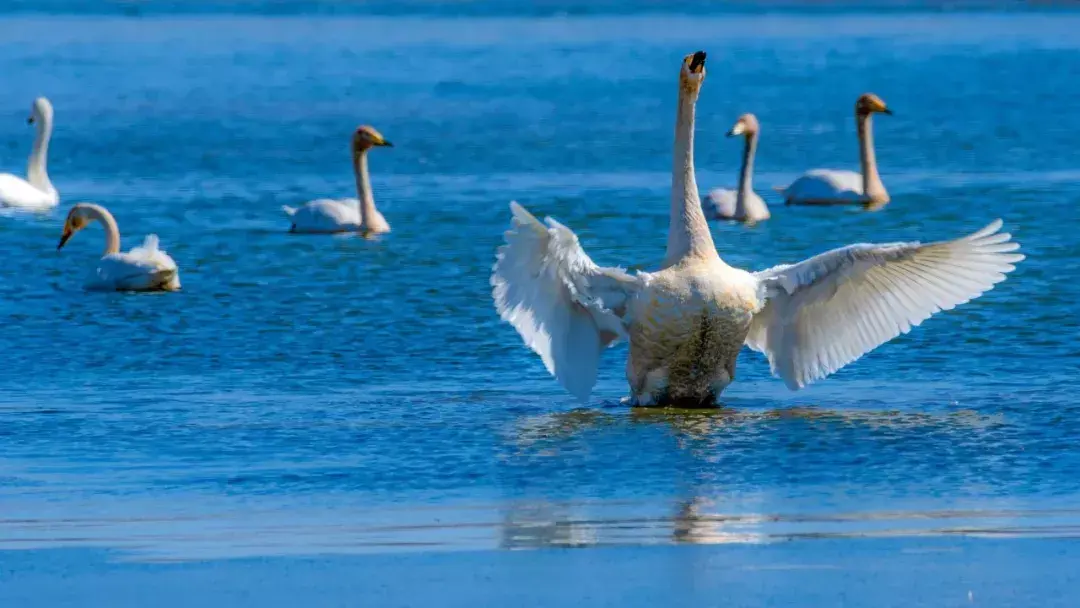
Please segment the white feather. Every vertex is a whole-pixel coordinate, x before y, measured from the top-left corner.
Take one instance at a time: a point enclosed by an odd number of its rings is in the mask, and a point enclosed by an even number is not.
[[[515,202],[511,207],[513,215],[512,228],[504,234],[506,243],[499,249],[491,280],[495,304],[500,316],[516,329],[526,344],[540,356],[546,368],[577,399],[586,400],[595,384],[600,354],[604,348],[626,335],[626,306],[642,285],[642,279],[617,268],[598,267],[582,249],[575,234],[566,227],[550,218],[544,224]]]
[[[862,175],[854,171],[816,169],[807,172],[781,191],[786,201],[790,203],[797,203],[803,201],[820,201],[825,200],[859,202],[864,200],[863,192]]]
[[[309,202],[300,208],[282,207],[292,223],[291,231],[299,233],[328,233],[356,231],[360,229],[361,219],[358,200],[354,198],[337,200],[329,199],[320,199]]]
[[[147,235],[142,246],[133,248],[129,252],[108,254],[101,259],[86,288],[93,290],[120,291],[154,291],[159,290],[174,291],[180,289],[178,268],[174,260],[164,251],[159,248],[158,236],[154,235]]]
[[[947,310],[977,297],[1002,280],[1024,256],[1015,252],[1020,244],[1010,241],[1012,235],[998,232],[1003,224],[999,219],[978,232],[956,240],[934,243],[857,244],[830,251],[793,265],[783,265],[754,274],[766,302],[764,308],[755,315],[746,342],[753,349],[767,354],[773,373],[783,379],[789,388],[796,389],[830,374],[882,344],[911,329],[938,311]]]

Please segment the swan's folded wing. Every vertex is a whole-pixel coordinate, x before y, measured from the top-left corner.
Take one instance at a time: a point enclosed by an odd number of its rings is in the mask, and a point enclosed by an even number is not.
[[[566,389],[580,399],[586,399],[595,383],[600,354],[603,349],[627,334],[625,329],[627,304],[640,287],[642,279],[617,268],[600,268],[586,254],[572,231],[548,217],[546,226],[517,203],[511,203],[513,217],[512,228],[505,233],[506,244],[499,248],[491,280],[495,305],[501,317],[515,327],[526,344],[540,356],[549,372],[555,376]]]
[[[1019,247],[1008,233],[999,232],[1002,224],[999,219],[978,232],[956,240],[934,243],[858,244],[830,251],[793,265],[778,266],[755,274],[767,302],[754,317],[746,345],[767,355],[773,372],[784,380],[789,388],[796,389],[830,374],[882,344],[917,325],[938,311],[950,309],[983,294],[1004,278],[1024,256],[1015,252]]]

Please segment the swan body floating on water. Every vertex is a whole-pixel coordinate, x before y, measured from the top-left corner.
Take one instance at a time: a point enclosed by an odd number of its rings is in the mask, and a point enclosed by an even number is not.
[[[51,103],[44,96],[34,100],[28,122],[36,126],[36,135],[28,163],[26,180],[10,173],[0,174],[0,206],[22,209],[30,211],[44,211],[55,207],[59,201],[59,197],[47,174],[47,155],[53,127],[53,109]]]
[[[965,238],[935,243],[859,244],[833,250],[801,262],[752,273],[729,266],[718,255],[700,204],[693,163],[694,110],[704,72],[705,52],[685,57],[681,70],[668,241],[662,270],[632,274],[618,268],[598,266],[587,256],[573,231],[549,217],[543,224],[521,206],[511,202],[512,224],[498,253],[491,280],[496,308],[565,388],[583,401],[595,385],[600,355],[605,348],[622,339],[630,343],[626,370],[633,405],[710,405],[735,376],[736,356],[744,344],[767,355],[772,371],[793,390],[825,377],[936,313],[975,298],[1002,280],[1023,257],[998,220]]]
[[[731,137],[743,135],[745,140],[741,170],[737,190],[717,188],[708,193],[704,209],[707,217],[715,219],[727,219],[750,223],[755,223],[769,219],[770,213],[765,202],[753,189],[752,182],[753,166],[760,129],[758,121],[754,115],[748,113],[740,117],[726,136]]]
[[[372,147],[393,147],[374,127],[361,126],[353,133],[352,142],[353,165],[358,199],[320,199],[310,202],[299,208],[284,206],[283,210],[291,221],[290,233],[324,233],[361,232],[366,236],[391,232],[389,224],[375,206],[368,169],[367,154]]]
[[[62,236],[57,249],[61,249],[75,233],[84,228],[91,222],[98,221],[103,225],[106,233],[106,245],[103,255],[86,287],[92,290],[117,291],[175,291],[180,289],[180,284],[177,265],[167,253],[159,248],[157,235],[148,235],[141,247],[136,247],[126,253],[120,253],[120,237],[117,224],[111,213],[102,206],[89,203],[80,203],[73,206],[66,219]]]
[[[783,194],[786,204],[809,205],[860,204],[870,207],[881,207],[890,201],[889,196],[883,184],[878,171],[873,140],[872,117],[874,113],[892,114],[892,112],[878,96],[868,93],[858,99],[855,108],[855,113],[860,149],[861,172],[821,169],[810,170],[787,187],[776,189]]]

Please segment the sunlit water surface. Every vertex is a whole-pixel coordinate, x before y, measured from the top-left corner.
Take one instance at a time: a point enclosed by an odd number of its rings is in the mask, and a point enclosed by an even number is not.
[[[1080,407],[1077,403],[1080,173],[1075,152],[1080,130],[1080,17],[1073,15],[775,15],[524,18],[202,17],[5,17],[0,29],[0,157],[3,169],[22,172],[32,133],[23,121],[33,95],[48,94],[57,109],[49,169],[65,203],[49,216],[0,216],[0,543],[7,548],[105,547],[144,560],[428,550],[699,543],[763,543],[896,536],[1063,537],[1080,532]],[[698,110],[697,168],[702,189],[733,184],[740,149],[723,135],[741,112],[755,111],[763,126],[756,185],[773,207],[773,220],[752,229],[715,224],[713,238],[729,263],[759,269],[851,242],[941,239],[963,234],[1001,216],[1029,256],[1007,282],[974,303],[935,318],[819,384],[794,394],[770,377],[763,357],[746,352],[717,412],[636,411],[622,406],[625,347],[606,352],[593,401],[580,406],[561,390],[490,305],[488,274],[514,199],[570,225],[597,262],[647,268],[659,263],[664,245],[677,66],[684,52],[708,50],[708,73]],[[114,211],[128,247],[154,231],[180,265],[184,291],[165,295],[86,294],[81,287],[103,246],[100,229],[89,229],[55,252],[68,203],[98,200]],[[812,166],[857,166],[852,104],[864,90],[880,94],[897,113],[876,121],[878,156],[894,202],[880,213],[782,207],[772,191]],[[357,123],[374,124],[396,147],[371,153],[375,198],[395,231],[382,239],[289,236],[280,205],[351,193],[348,138]]]

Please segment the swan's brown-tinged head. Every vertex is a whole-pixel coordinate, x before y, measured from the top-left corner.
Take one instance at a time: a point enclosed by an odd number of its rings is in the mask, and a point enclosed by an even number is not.
[[[759,133],[759,123],[755,115],[751,113],[747,113],[740,116],[732,128],[727,134],[728,137],[743,135],[747,136]]]
[[[688,91],[694,92],[698,91],[705,77],[705,67],[706,55],[705,51],[698,51],[684,57],[680,73],[680,83],[682,87]]]
[[[62,236],[56,250],[62,249],[69,239],[77,232],[86,227],[89,223],[91,218],[87,214],[87,208],[81,204],[76,204],[71,209],[67,215],[63,229]]]
[[[354,132],[352,139],[353,152],[360,152],[376,146],[382,146],[391,147],[394,145],[387,140],[372,126],[364,125],[357,128]]]
[[[871,93],[865,93],[858,98],[856,105],[856,113],[861,116],[866,116],[875,113],[881,113],[889,115],[893,114],[882,99],[876,95]]]

